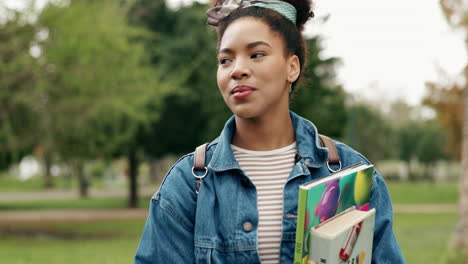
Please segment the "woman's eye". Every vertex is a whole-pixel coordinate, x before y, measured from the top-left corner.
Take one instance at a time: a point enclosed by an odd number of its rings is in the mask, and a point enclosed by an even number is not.
[[[258,52],[251,55],[252,60],[253,59],[258,58],[265,56],[265,54],[263,53]]]
[[[219,59],[218,63],[221,65],[223,65],[229,62],[231,60],[226,58],[222,58],[220,59]]]

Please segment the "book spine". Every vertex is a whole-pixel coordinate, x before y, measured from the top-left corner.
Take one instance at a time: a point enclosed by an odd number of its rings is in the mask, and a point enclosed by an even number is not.
[[[294,264],[301,264],[302,262],[303,252],[304,234],[305,218],[306,210],[307,194],[307,190],[300,188],[299,187],[298,202],[298,206],[297,210],[298,210],[296,230],[295,254],[294,257]]]

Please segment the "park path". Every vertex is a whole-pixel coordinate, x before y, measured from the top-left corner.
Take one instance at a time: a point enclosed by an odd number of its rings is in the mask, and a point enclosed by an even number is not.
[[[148,214],[148,208],[140,209],[85,209],[63,210],[36,210],[14,211],[0,211],[0,225],[5,224],[25,222],[52,222],[75,221],[88,221],[111,220],[136,219],[145,219]]]
[[[140,209],[124,209],[73,209],[33,210],[0,210],[0,224],[20,222],[36,222],[59,221],[82,221],[105,220],[133,219],[138,218],[145,219],[148,213],[148,208]],[[42,200],[75,200],[79,201],[79,193],[75,190],[50,190],[52,191],[24,192],[0,192],[0,203],[4,203],[21,201]],[[89,191],[89,198],[115,198],[128,196],[128,190],[123,188],[103,189],[97,189],[91,188]],[[139,198],[152,196],[157,189],[157,186],[146,186],[139,189]]]
[[[148,213],[148,209],[144,208],[142,209],[85,209],[63,210],[45,210],[5,211],[0,211],[0,224],[5,223],[34,222],[61,221],[83,221],[106,220],[133,219],[143,219],[147,217]],[[457,204],[394,204],[394,213],[424,213],[428,214],[451,213],[457,212]]]
[[[79,199],[79,194],[77,190],[51,190],[49,191],[25,192],[0,192],[0,202],[24,201],[39,200],[52,200],[75,199]],[[89,198],[108,198],[127,197],[128,193],[128,189],[122,188],[117,188],[101,189],[89,188]],[[140,197],[146,197],[151,196],[155,193],[157,189],[156,185],[140,187],[139,192]]]

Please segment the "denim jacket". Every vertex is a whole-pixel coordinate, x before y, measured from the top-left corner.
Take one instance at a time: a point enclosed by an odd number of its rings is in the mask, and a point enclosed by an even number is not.
[[[208,173],[201,185],[198,196],[196,192],[196,180],[192,175],[193,153],[184,156],[175,163],[166,176],[159,189],[151,199],[149,213],[134,261],[135,264],[166,263],[260,263],[257,241],[258,216],[256,190],[254,185],[242,170],[235,159],[230,145],[235,129],[235,121],[232,116],[227,122],[220,136],[208,145],[206,154]],[[290,114],[294,128],[297,147],[296,163],[291,172],[284,187],[283,227],[280,250],[280,263],[293,263],[297,215],[298,188],[301,184],[330,174],[326,164],[329,151],[321,146],[315,125],[292,112]],[[381,176],[375,171],[371,194],[371,207],[376,208],[375,229],[373,243],[372,263],[389,263],[394,264],[405,263],[392,229],[392,207],[389,193]],[[343,167],[360,162],[369,163],[363,156],[342,143],[335,142]]]

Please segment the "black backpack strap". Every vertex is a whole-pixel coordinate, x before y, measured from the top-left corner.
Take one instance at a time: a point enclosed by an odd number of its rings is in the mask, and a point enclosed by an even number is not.
[[[329,150],[329,154],[327,164],[327,166],[330,172],[336,172],[340,170],[341,170],[342,166],[336,147],[331,138],[328,137],[323,135],[319,134],[320,142],[321,140],[321,145]],[[340,167],[336,170],[334,170],[329,166],[331,165],[337,165]]]

